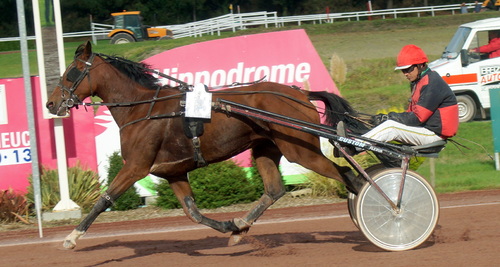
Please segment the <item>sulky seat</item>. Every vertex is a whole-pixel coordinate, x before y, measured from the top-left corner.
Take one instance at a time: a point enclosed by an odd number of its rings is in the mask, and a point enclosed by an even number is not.
[[[447,143],[447,141],[445,140],[440,140],[429,144],[417,146],[411,146],[411,148],[415,150],[417,152],[416,156],[427,157],[437,158],[440,151],[441,152],[442,151]]]

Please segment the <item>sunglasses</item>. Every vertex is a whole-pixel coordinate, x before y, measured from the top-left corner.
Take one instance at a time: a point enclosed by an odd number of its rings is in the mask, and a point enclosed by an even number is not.
[[[413,71],[415,69],[416,65],[414,65],[410,66],[410,67],[406,69],[402,69],[401,71],[405,74],[406,74]]]

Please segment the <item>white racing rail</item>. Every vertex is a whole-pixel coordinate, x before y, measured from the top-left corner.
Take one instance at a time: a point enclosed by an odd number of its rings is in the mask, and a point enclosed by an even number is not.
[[[306,15],[278,17],[276,12],[268,12],[266,11],[225,15],[205,20],[183,24],[173,25],[155,26],[161,28],[167,28],[173,31],[174,38],[193,37],[198,37],[204,35],[219,35],[223,31],[233,31],[233,32],[255,26],[274,27],[282,27],[289,24],[301,25],[303,23],[332,23],[336,21],[358,21],[370,18],[386,19],[389,18],[396,19],[407,14],[416,14],[417,17],[424,16],[436,16],[442,14],[450,14],[460,13],[461,4],[455,4],[451,5],[446,5],[419,7],[388,9],[368,11],[337,13],[330,13]],[[67,33],[62,34],[64,38],[81,37],[91,37],[94,43],[100,39],[107,39],[107,34],[113,29],[113,25],[97,23],[92,22],[90,31]],[[10,37],[6,38],[0,38],[0,42],[11,41],[18,41],[20,37]],[[475,3],[466,3],[468,9],[473,10]],[[28,40],[34,40],[34,36],[29,36]]]

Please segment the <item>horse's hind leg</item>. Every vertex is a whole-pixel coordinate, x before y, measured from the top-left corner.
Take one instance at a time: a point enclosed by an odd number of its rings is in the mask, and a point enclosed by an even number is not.
[[[238,243],[241,239],[242,235],[247,232],[249,228],[257,218],[261,216],[264,211],[285,193],[278,167],[279,161],[282,155],[276,146],[269,142],[253,148],[253,154],[259,171],[263,179],[265,191],[256,205],[244,216],[240,218],[236,218],[231,221],[217,221],[204,216],[198,210],[194,201],[193,194],[186,175],[173,178],[169,178],[169,183],[177,198],[180,202],[186,215],[194,222],[208,226],[223,233],[232,231],[232,235],[229,243],[230,245]]]
[[[232,221],[226,221],[222,222],[211,219],[201,214],[196,206],[193,196],[193,193],[186,175],[168,179],[170,186],[183,208],[185,214],[194,222],[198,223],[203,224],[223,233],[239,230]]]
[[[254,207],[246,214],[240,218],[235,218],[233,221],[238,228],[238,230],[233,232],[229,241],[229,245],[233,245],[240,242],[244,234],[248,231],[250,227],[264,212],[270,206],[285,194],[285,188],[283,184],[279,170],[279,164],[282,154],[276,146],[270,142],[255,147],[252,151],[259,172],[263,180],[265,192],[264,193]]]

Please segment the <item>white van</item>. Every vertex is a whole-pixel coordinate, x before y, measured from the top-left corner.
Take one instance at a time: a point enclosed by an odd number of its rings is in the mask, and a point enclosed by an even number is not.
[[[443,53],[440,59],[429,63],[429,67],[440,74],[449,85],[457,97],[460,122],[464,122],[471,121],[479,115],[482,119],[486,118],[490,108],[489,89],[494,88],[500,88],[500,57],[494,58],[489,58],[489,54],[481,54],[469,51],[474,48],[488,44],[489,40],[488,36],[490,31],[500,31],[500,18],[491,18],[464,24],[460,26]]]

